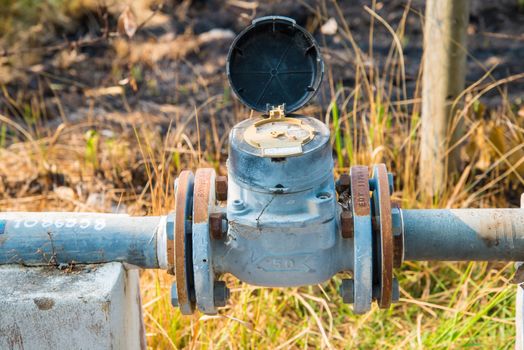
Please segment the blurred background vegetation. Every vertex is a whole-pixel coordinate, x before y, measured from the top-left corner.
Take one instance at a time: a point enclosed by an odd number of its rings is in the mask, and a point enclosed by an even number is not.
[[[486,1],[473,0],[468,31],[468,86],[457,103],[467,132],[462,140],[460,173],[450,179],[446,192],[436,200],[427,200],[417,187],[417,164],[419,159],[420,89],[424,0],[289,1],[199,0],[162,1],[84,0],[0,0],[0,210],[50,210],[124,212],[135,215],[168,213],[173,207],[172,181],[182,169],[211,166],[224,175],[228,129],[252,114],[233,97],[225,76],[225,60],[230,42],[253,18],[269,14],[288,15],[312,32],[321,46],[327,71],[321,92],[301,113],[315,116],[331,125],[337,172],[347,172],[350,165],[384,162],[395,175],[395,199],[408,208],[517,206],[524,184],[524,51],[524,7],[521,0]],[[183,317],[169,304],[170,277],[160,272],[144,272],[141,279],[148,344],[151,348],[398,348],[513,348],[515,330],[513,325],[515,288],[508,283],[514,267],[495,263],[405,263],[398,275],[401,287],[401,302],[388,310],[373,309],[368,315],[356,317],[337,295],[338,278],[318,286],[281,290],[271,290],[243,285],[229,277],[233,298],[220,315]]]

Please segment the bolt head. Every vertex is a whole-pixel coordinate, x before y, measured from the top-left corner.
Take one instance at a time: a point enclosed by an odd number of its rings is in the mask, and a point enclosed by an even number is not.
[[[166,231],[167,239],[170,240],[174,240],[174,232],[175,218],[175,214],[173,213],[169,213],[166,217]]]
[[[214,303],[216,307],[222,307],[226,306],[228,299],[229,301],[230,295],[230,291],[225,282],[223,281],[216,281],[214,284]]]
[[[352,279],[343,279],[341,284],[340,287],[339,291],[344,303],[349,304],[355,303],[354,302],[354,280]]]
[[[401,235],[402,233],[402,220],[400,208],[398,206],[392,205],[391,212],[392,217],[392,221],[393,235]]]
[[[235,199],[232,203],[232,208],[237,211],[240,211],[244,209],[245,207],[243,200],[239,199]]]
[[[178,299],[178,295],[176,283],[173,283],[171,287],[171,303],[173,307],[178,307],[179,305]]]
[[[336,189],[339,194],[345,191],[350,189],[351,183],[351,178],[349,174],[343,173],[345,174],[341,174],[336,184]]]
[[[390,195],[393,194],[394,190],[394,177],[392,173],[389,173],[387,174],[388,178],[389,189]]]
[[[222,239],[224,235],[227,231],[227,219],[225,219],[225,213],[219,212],[215,213],[211,213],[209,218],[210,232],[212,238],[218,240]],[[224,221],[226,221],[226,223],[224,226]]]

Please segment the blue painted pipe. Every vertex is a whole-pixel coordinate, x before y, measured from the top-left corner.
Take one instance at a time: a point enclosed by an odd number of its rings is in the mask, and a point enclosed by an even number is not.
[[[0,264],[21,264],[33,266],[79,263],[85,264],[115,261],[123,262],[143,268],[167,268],[165,217],[133,217],[115,214],[79,213],[54,212],[56,213],[0,213]],[[436,210],[402,210],[404,233],[404,259],[412,261],[524,261],[524,209],[438,209]]]
[[[30,266],[68,264],[76,262],[85,264],[96,263],[102,263],[114,261],[123,262],[143,268],[165,268],[167,264],[166,260],[165,217],[133,217],[118,214],[76,213],[55,212],[49,213],[7,213],[0,213],[0,264],[22,264]]]
[[[524,261],[524,209],[444,209],[440,210],[402,210],[404,226],[404,246],[405,260],[422,261],[432,260],[437,261]]]

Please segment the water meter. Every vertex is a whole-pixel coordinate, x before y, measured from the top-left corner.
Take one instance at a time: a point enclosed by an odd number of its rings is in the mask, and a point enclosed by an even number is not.
[[[385,232],[377,247],[384,245],[385,258],[373,255],[372,213],[391,211],[381,204],[372,209],[369,194],[372,189],[384,195],[384,203],[389,204],[389,179],[384,166],[378,166],[370,189],[367,166],[352,169],[352,186],[340,186],[340,194],[335,190],[334,169],[329,128],[313,116],[301,115],[297,113],[319,90],[323,74],[323,63],[319,47],[311,35],[291,19],[277,15],[257,19],[236,37],[229,51],[226,69],[231,88],[242,103],[260,115],[243,121],[233,127],[229,137],[228,178],[217,178],[213,170],[198,169],[194,177],[190,172],[183,172],[178,181],[174,226],[173,243],[177,302],[183,313],[191,313],[197,308],[206,313],[215,313],[221,304],[217,300],[228,294],[222,282],[217,281],[222,274],[230,273],[242,281],[258,286],[275,287],[303,286],[322,283],[341,271],[350,273],[361,282],[345,281],[343,287],[345,301],[354,303],[355,312],[361,313],[369,310],[373,297],[387,308],[394,297],[395,285],[392,275],[393,253],[393,229],[391,216],[376,223],[379,233],[382,227]],[[187,234],[188,214],[185,210],[193,205],[191,235]],[[373,271],[373,259],[385,266],[385,271]],[[221,206],[215,195],[220,192],[228,202]],[[346,232],[359,232],[354,237]]]

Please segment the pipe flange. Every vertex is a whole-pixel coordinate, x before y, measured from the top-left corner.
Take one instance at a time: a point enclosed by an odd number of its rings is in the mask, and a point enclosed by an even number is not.
[[[393,235],[389,178],[385,164],[374,165],[372,181],[373,185],[372,192],[372,198],[374,214],[376,225],[375,235],[376,241],[376,258],[375,279],[378,284],[378,294],[376,298],[380,308],[389,308],[391,304],[393,284],[393,264],[394,258]]]
[[[357,314],[363,314],[370,310],[372,299],[373,271],[372,264],[372,226],[371,219],[369,177],[369,170],[367,166],[353,166],[350,170],[351,184],[350,188],[351,192],[354,232],[354,266],[353,270],[354,290],[354,300],[353,311]]]
[[[193,273],[191,227],[191,219],[193,212],[193,199],[194,177],[192,171],[181,171],[176,183],[175,201],[174,240],[174,266],[178,304],[182,314],[189,315],[193,313],[195,307],[193,285]]]
[[[199,310],[206,314],[216,314],[217,310],[214,299],[214,286],[215,282],[212,257],[212,247],[210,227],[210,216],[216,209],[215,181],[216,177],[215,170],[210,168],[201,168],[196,171],[193,200],[193,227],[192,231],[194,280],[196,304]]]

